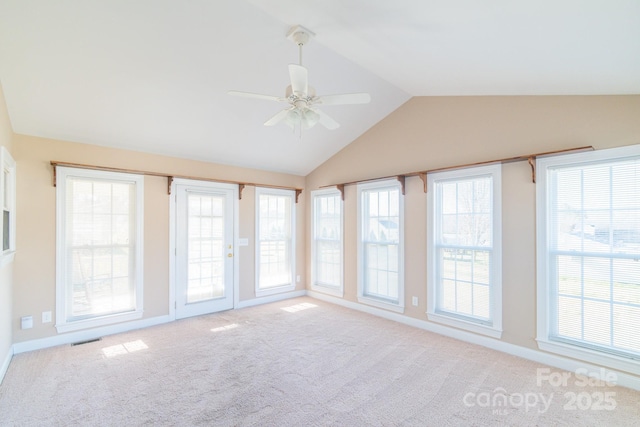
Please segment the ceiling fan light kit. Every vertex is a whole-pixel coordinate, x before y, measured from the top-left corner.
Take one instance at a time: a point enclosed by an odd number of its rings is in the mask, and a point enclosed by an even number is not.
[[[370,102],[370,95],[366,93],[339,94],[324,96],[317,96],[314,88],[308,84],[308,71],[302,64],[302,47],[308,43],[315,34],[302,26],[296,25],[287,32],[287,38],[295,43],[299,48],[299,64],[289,64],[290,85],[286,88],[284,97],[273,96],[247,92],[229,91],[230,95],[289,103],[289,107],[277,113],[263,124],[267,126],[272,126],[282,122],[295,130],[297,126],[300,130],[308,129],[319,123],[328,129],[335,129],[339,127],[339,123],[334,120],[325,113],[315,107],[317,105],[332,105],[365,104]]]

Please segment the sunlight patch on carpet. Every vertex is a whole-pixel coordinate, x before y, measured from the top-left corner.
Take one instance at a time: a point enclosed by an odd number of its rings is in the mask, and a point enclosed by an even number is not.
[[[127,354],[136,352],[141,350],[148,349],[148,346],[141,340],[134,341],[107,347],[102,349],[103,354],[108,358]]]
[[[237,328],[239,326],[237,323],[233,323],[231,324],[211,329],[211,332],[217,332],[224,331]]]
[[[282,310],[292,313],[308,309],[317,307],[317,305],[310,303],[302,303],[294,305],[287,307],[283,307]]]

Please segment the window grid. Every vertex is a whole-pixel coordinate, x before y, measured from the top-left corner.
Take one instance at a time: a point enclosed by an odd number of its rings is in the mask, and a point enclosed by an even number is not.
[[[314,195],[314,227],[313,231],[314,245],[314,284],[336,288],[341,288],[342,284],[342,204],[340,192]]]
[[[70,297],[67,315],[67,320],[76,320],[131,311],[136,309],[135,280],[135,229],[132,225],[132,221],[135,216],[135,184],[118,181],[94,180],[78,177],[67,177],[66,184],[67,191],[66,222],[68,253],[67,261],[68,293]]]
[[[224,244],[224,196],[219,196],[188,193],[188,261],[187,280],[188,284],[187,303],[192,303],[217,298],[224,296],[225,260],[224,255],[225,251]]]
[[[637,196],[640,185],[640,160],[625,160],[585,166],[558,168],[551,172],[551,226],[552,234],[549,251],[552,297],[550,301],[551,315],[550,338],[589,347],[599,348],[612,353],[640,355],[640,338],[631,325],[640,323],[640,221],[640,203]]]
[[[400,295],[400,213],[400,192],[397,186],[392,187],[368,189],[362,190],[362,224],[363,278],[363,296],[376,298],[398,304]]]
[[[492,176],[487,176],[437,182],[436,187],[437,194],[436,219],[436,250],[438,260],[436,276],[437,286],[437,312],[445,312],[461,316],[467,316],[487,323],[491,322],[491,282],[490,277],[492,258],[492,181]]]
[[[270,193],[265,190],[258,192],[258,277],[257,289],[261,290],[279,287],[293,284],[293,240],[292,236],[293,224],[293,196],[290,191],[285,194],[279,193]]]

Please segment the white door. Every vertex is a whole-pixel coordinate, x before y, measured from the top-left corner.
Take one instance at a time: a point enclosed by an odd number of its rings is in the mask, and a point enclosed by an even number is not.
[[[226,184],[196,181],[186,183],[175,184],[176,200],[175,214],[176,221],[175,252],[176,318],[184,318],[233,308],[234,272],[234,206],[237,186]]]

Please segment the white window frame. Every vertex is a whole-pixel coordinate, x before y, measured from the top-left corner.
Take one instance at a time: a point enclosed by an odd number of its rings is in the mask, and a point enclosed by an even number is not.
[[[0,199],[2,214],[4,216],[5,207],[8,210],[10,219],[9,224],[9,248],[5,250],[0,249],[0,267],[3,267],[13,261],[16,251],[16,163],[7,149],[3,146],[0,151]],[[4,242],[4,223],[2,218],[0,218],[0,242]],[[4,206],[5,200],[7,200],[8,206]]]
[[[278,189],[262,187],[257,187],[255,193],[255,291],[256,297],[261,297],[295,290],[296,280],[296,203],[294,190]],[[289,197],[291,200],[291,210],[290,214],[291,218],[291,234],[290,238],[291,256],[290,262],[291,268],[291,283],[286,283],[279,286],[264,288],[260,287],[260,195],[272,195]]]
[[[565,342],[551,339],[552,314],[550,308],[552,302],[550,297],[551,287],[549,280],[548,246],[550,241],[550,227],[547,220],[550,213],[549,199],[550,195],[548,172],[555,167],[587,165],[591,163],[608,162],[619,160],[627,160],[632,157],[640,157],[640,145],[623,147],[557,156],[539,158],[536,162],[537,180],[536,190],[537,242],[537,335],[536,340],[541,350],[632,373],[640,376],[640,366],[638,360]]]
[[[402,193],[402,187],[398,180],[392,179],[379,181],[358,184],[357,189],[358,199],[357,204],[358,218],[357,237],[358,241],[357,258],[358,269],[357,280],[357,293],[358,302],[380,308],[400,313],[404,313],[405,305],[404,286],[404,196]],[[394,188],[399,191],[399,231],[398,254],[398,302],[373,297],[366,295],[365,291],[366,285],[364,282],[366,266],[364,256],[364,216],[363,195],[369,190],[387,189]]]
[[[340,297],[344,295],[343,279],[344,267],[344,236],[343,231],[344,213],[343,208],[342,193],[336,189],[325,189],[321,190],[315,190],[311,192],[311,214],[312,226],[311,231],[312,235],[311,256],[312,278],[311,286],[312,290],[321,292]],[[339,200],[339,220],[340,218],[339,229],[340,265],[340,275],[338,284],[333,284],[323,283],[318,280],[316,268],[317,240],[316,226],[317,222],[316,200],[328,196],[337,196]]]
[[[143,275],[144,255],[143,245],[144,241],[144,177],[141,175],[75,168],[70,168],[58,166],[56,170],[56,181],[57,185],[56,198],[56,229],[57,233],[56,240],[56,328],[59,333],[74,331],[139,319],[143,317],[143,287],[144,279]],[[136,226],[135,271],[136,282],[135,287],[135,309],[127,312],[103,315],[84,319],[68,320],[68,296],[66,280],[66,258],[65,254],[66,224],[66,197],[67,193],[66,182],[67,177],[81,177],[90,179],[129,182],[135,183],[136,190],[136,215],[135,222]]]
[[[427,292],[428,296],[427,313],[428,320],[495,338],[501,338],[502,332],[502,270],[501,195],[502,188],[501,181],[501,164],[489,165],[427,174],[427,204],[428,208],[427,221]],[[470,317],[459,317],[440,310],[437,305],[439,284],[437,267],[439,263],[437,257],[436,241],[437,219],[436,186],[439,182],[487,177],[492,176],[492,214],[493,218],[492,255],[492,264],[490,272],[490,281],[491,293],[490,302],[491,318],[490,322],[476,320]]]

